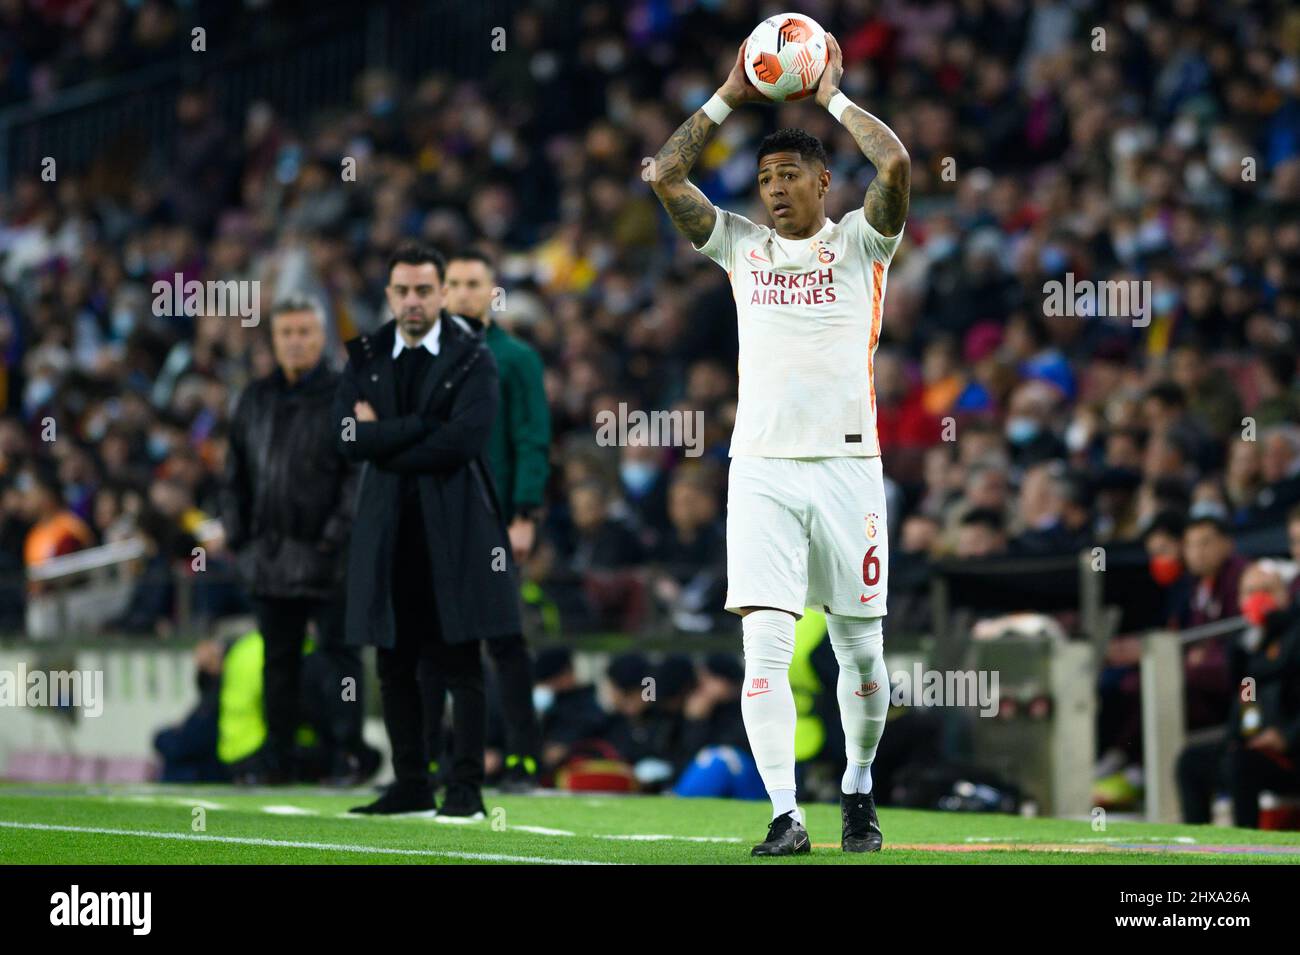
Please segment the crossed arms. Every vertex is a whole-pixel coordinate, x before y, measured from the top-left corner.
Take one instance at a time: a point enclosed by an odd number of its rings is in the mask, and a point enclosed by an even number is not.
[[[414,413],[372,421],[357,421],[353,412],[356,403],[364,399],[351,360],[345,370],[334,400],[333,415],[340,427],[337,449],[346,459],[356,462],[369,462],[379,469],[403,474],[442,473],[464,466],[482,453],[487,443],[499,400],[498,373],[490,354],[484,354],[457,390],[448,419],[440,422]]]

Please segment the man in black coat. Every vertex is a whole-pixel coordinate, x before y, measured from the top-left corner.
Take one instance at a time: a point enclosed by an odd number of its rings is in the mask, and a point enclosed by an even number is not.
[[[1240,577],[1240,602],[1243,615],[1251,625],[1235,654],[1240,677],[1233,697],[1226,740],[1190,745],[1181,754],[1176,768],[1185,823],[1210,823],[1213,800],[1220,788],[1227,789],[1232,798],[1234,826],[1253,829],[1259,826],[1259,796],[1265,791],[1288,795],[1300,792],[1300,607],[1293,605],[1277,562],[1262,560],[1250,565]]]
[[[466,249],[449,258],[446,286],[448,307],[481,334],[497,365],[501,389],[500,402],[486,455],[494,485],[506,514],[513,554],[517,561],[525,561],[532,550],[548,471],[549,413],[543,384],[541,359],[530,346],[506,332],[494,321],[491,312],[497,278],[490,259],[482,252]],[[497,785],[502,792],[527,792],[535,786],[541,743],[539,725],[534,709],[532,661],[522,634],[487,641],[487,650],[495,666],[495,686],[499,707],[490,707],[494,725],[498,713],[504,726],[504,759]],[[430,769],[437,786],[443,769],[439,762],[443,753],[442,721],[446,700],[445,688],[438,674],[426,666],[420,674],[425,697]],[[480,714],[458,710],[453,719],[482,719]],[[452,753],[452,765],[459,756]]]
[[[395,319],[347,344],[349,359],[334,402],[339,448],[346,457],[361,464],[355,528],[349,553],[347,588],[347,638],[351,642],[376,646],[385,723],[392,746],[396,781],[376,803],[354,811],[385,814],[435,809],[427,768],[423,711],[416,670],[422,660],[443,674],[452,694],[472,694],[481,702],[468,710],[482,713],[483,679],[479,640],[520,632],[516,571],[502,514],[483,458],[498,402],[498,375],[492,355],[466,322],[442,309],[445,260],[435,249],[406,245],[390,260],[387,299]],[[482,811],[484,721],[461,720],[453,726],[457,756],[442,815],[473,817]]]
[[[332,405],[340,377],[323,359],[326,338],[323,311],[316,302],[306,298],[282,301],[271,311],[272,342],[278,369],[244,389],[232,418],[221,511],[227,550],[234,555],[238,575],[252,599],[265,645],[264,693],[267,737],[256,771],[243,781],[274,784],[294,781],[293,748],[299,720],[303,650],[309,620],[314,621],[332,706],[324,725],[330,775],[339,783],[361,782],[362,720],[360,651],[344,643],[342,585],[345,551],[351,526],[357,472],[337,450]]]

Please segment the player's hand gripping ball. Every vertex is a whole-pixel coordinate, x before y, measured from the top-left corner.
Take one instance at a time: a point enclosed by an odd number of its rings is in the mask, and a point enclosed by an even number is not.
[[[767,98],[776,101],[797,100],[813,94],[829,58],[825,31],[810,17],[796,13],[786,13],[767,18],[754,29],[745,44],[744,64],[747,77]]]

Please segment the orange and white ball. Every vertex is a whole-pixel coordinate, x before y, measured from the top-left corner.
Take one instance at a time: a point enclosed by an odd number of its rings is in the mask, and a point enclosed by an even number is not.
[[[811,17],[796,13],[786,13],[767,18],[754,29],[746,42],[745,55],[745,70],[750,81],[767,97],[775,101],[796,100],[813,94],[828,60],[828,50],[824,30]]]

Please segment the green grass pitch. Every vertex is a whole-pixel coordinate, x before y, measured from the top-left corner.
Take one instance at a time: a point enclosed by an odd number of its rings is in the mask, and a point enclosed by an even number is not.
[[[874,855],[845,855],[839,851],[839,817],[836,805],[810,804],[804,807],[815,848],[810,856],[781,860],[751,860],[748,849],[766,832],[766,803],[592,794],[486,795],[488,819],[459,825],[419,816],[375,818],[346,815],[347,808],[374,798],[371,790],[335,791],[305,788],[249,790],[220,786],[80,786],[0,784],[0,864],[467,864],[536,863],[817,865],[945,864],[1300,863],[1300,834],[1114,821],[1097,831],[1090,822],[883,808],[880,812],[886,850]]]

